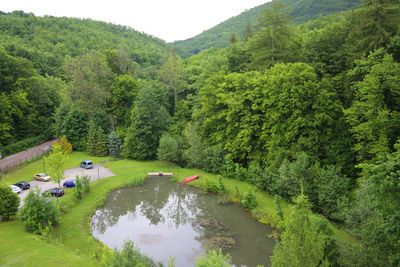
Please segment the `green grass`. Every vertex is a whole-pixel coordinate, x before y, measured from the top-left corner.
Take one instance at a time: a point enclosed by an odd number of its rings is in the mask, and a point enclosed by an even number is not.
[[[101,179],[91,184],[90,194],[85,194],[80,202],[75,202],[72,189],[66,189],[66,195],[58,201],[63,212],[60,225],[54,228],[50,244],[36,236],[25,232],[22,225],[18,220],[0,223],[0,265],[11,266],[15,265],[22,266],[39,265],[49,262],[64,266],[84,266],[99,265],[98,261],[94,260],[90,256],[95,251],[99,256],[104,246],[98,241],[93,241],[89,223],[91,217],[97,208],[102,206],[109,192],[119,188],[135,184],[134,180],[146,177],[148,172],[173,172],[178,182],[183,182],[184,178],[196,174],[200,174],[200,178],[189,183],[190,186],[201,187],[206,179],[217,181],[218,176],[195,169],[186,169],[161,161],[141,162],[129,160],[121,160],[117,161],[110,161],[104,164],[114,172],[116,176]],[[276,225],[277,221],[273,196],[261,191],[257,191],[256,196],[258,207],[251,213],[261,222]],[[37,171],[43,163],[39,160],[3,177],[6,183],[13,183]],[[223,181],[231,198],[235,200],[236,186],[242,194],[250,188],[255,189],[253,185],[224,177]],[[110,158],[100,158],[90,157],[86,154],[81,152],[74,152],[70,156],[66,165],[68,169],[78,166],[81,160],[89,158],[96,162],[104,161]],[[353,242],[349,235],[335,228],[338,238],[345,241]],[[289,205],[282,202],[283,213],[289,212]],[[22,251],[26,253],[29,260],[25,260],[25,256],[20,256]]]

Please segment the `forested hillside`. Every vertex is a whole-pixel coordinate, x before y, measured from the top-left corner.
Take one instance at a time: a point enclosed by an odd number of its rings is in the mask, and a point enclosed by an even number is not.
[[[164,41],[133,30],[127,27],[85,19],[79,19],[48,17],[39,17],[19,11],[8,13],[0,13],[0,103],[0,147],[28,137],[35,137],[41,140],[54,135],[54,110],[60,104],[68,86],[68,77],[73,77],[81,80],[75,81],[74,90],[79,90],[77,86],[82,86],[95,75],[101,74],[104,79],[97,79],[93,85],[90,93],[86,88],[76,94],[83,96],[103,91],[118,80],[111,82],[112,78],[118,79],[118,75],[129,73],[136,77],[141,76],[152,75],[153,67],[160,63],[167,50],[167,46]],[[89,68],[96,65],[96,70]]]
[[[125,158],[137,160],[163,160],[186,167],[194,168],[249,183],[275,197],[276,214],[261,214],[256,207],[250,208],[254,216],[275,217],[280,234],[272,259],[272,266],[290,266],[295,262],[297,266],[400,266],[400,2],[390,0],[363,0],[359,9],[322,18],[295,26],[284,1],[273,0],[269,9],[264,10],[256,25],[244,40],[233,38],[229,47],[208,49],[183,60],[162,41],[120,26],[86,20],[47,17],[41,18],[19,12],[1,15],[2,33],[0,47],[0,142],[2,146],[40,134],[57,137],[66,136],[76,151],[87,151],[92,155],[107,155],[107,142]],[[355,238],[349,241],[337,236],[329,221],[344,229]],[[283,214],[280,205],[282,198],[296,207],[292,214]],[[244,202],[253,196],[237,192],[237,198]],[[210,181],[209,187],[217,186],[218,181]]]
[[[205,31],[198,35],[186,40],[176,41],[173,44],[176,48],[183,52],[181,54],[186,57],[199,52],[210,47],[221,48],[229,46],[232,34],[235,34],[237,39],[242,40],[245,38],[247,25],[249,24],[252,28],[256,27],[257,22],[261,11],[265,8],[271,8],[271,2],[269,2],[264,4],[243,12],[239,15],[231,18]],[[290,14],[293,18],[291,23],[300,24],[315,19],[321,16],[325,16],[331,14],[356,8],[360,6],[360,0],[340,0],[336,1],[326,0],[284,0],[283,2],[287,3]]]

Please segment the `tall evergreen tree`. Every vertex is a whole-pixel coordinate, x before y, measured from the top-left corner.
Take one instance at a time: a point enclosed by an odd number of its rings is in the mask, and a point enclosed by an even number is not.
[[[95,155],[98,156],[107,156],[108,154],[107,140],[107,136],[104,133],[103,129],[100,127],[98,127],[96,131],[96,138],[95,151]]]
[[[400,22],[400,3],[396,0],[362,0],[362,6],[360,10],[355,13],[354,21],[355,21],[352,34],[356,47],[357,51],[366,55],[371,51],[378,49],[387,45],[393,35],[397,33]]]
[[[111,132],[109,136],[108,137],[108,141],[109,155],[114,158],[118,158],[120,157],[121,149],[121,141],[115,133],[116,132]]]
[[[92,119],[89,123],[89,127],[87,143],[87,150],[90,156],[91,155],[95,155],[96,153],[96,135],[97,133],[96,126],[93,120]]]
[[[252,61],[253,65],[256,69],[263,70],[267,67],[272,66],[278,62],[288,62],[293,56],[293,48],[291,44],[293,40],[293,34],[289,26],[291,18],[286,4],[281,0],[272,0],[272,9],[264,9],[258,23],[259,30],[250,41],[249,46],[252,57]]]

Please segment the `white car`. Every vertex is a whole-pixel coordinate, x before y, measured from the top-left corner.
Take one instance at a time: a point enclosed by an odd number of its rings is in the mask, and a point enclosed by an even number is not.
[[[9,186],[12,190],[14,193],[20,193],[21,192],[21,188],[20,188],[17,186],[13,185],[9,185]]]

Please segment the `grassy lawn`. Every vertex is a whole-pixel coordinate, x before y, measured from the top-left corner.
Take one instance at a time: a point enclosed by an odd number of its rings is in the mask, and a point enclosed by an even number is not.
[[[21,266],[40,265],[46,262],[64,266],[84,266],[99,265],[99,262],[91,257],[96,251],[99,256],[103,248],[101,243],[92,239],[89,224],[90,217],[98,207],[102,206],[109,192],[122,187],[131,185],[136,178],[145,178],[148,172],[173,172],[179,183],[186,177],[196,174],[200,174],[200,178],[191,182],[191,186],[201,187],[206,179],[217,181],[217,175],[211,174],[195,169],[185,169],[162,161],[141,162],[129,160],[108,161],[104,166],[109,168],[117,175],[112,177],[102,179],[91,184],[90,194],[84,194],[83,199],[77,203],[74,199],[72,189],[66,189],[66,194],[59,202],[62,211],[61,224],[53,229],[52,236],[50,243],[24,231],[22,224],[18,220],[0,223],[0,265],[12,266],[16,265]],[[253,214],[262,222],[276,225],[275,207],[273,196],[258,190],[256,194],[258,206]],[[24,180],[31,180],[32,173],[43,171],[43,161],[39,160],[3,177],[3,181],[9,184]],[[224,178],[223,182],[228,190],[229,195],[234,198],[237,187],[242,194],[255,186],[232,179]],[[92,159],[95,163],[104,161],[110,158],[102,158],[90,157],[86,154],[81,152],[74,152],[69,157],[66,168],[78,167],[82,159]],[[351,237],[335,227],[335,231],[341,240],[352,241]],[[288,212],[289,205],[282,203],[283,213]]]

